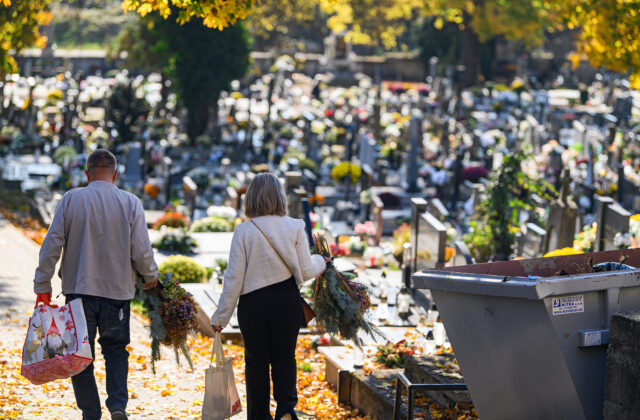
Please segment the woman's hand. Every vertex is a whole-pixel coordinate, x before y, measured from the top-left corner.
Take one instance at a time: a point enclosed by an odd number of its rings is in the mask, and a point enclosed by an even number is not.
[[[212,323],[212,327],[215,332],[220,332],[222,331],[222,327],[221,326],[213,325]]]
[[[328,264],[329,262],[333,261],[333,258],[329,257],[324,256],[326,257],[324,257],[326,263]]]

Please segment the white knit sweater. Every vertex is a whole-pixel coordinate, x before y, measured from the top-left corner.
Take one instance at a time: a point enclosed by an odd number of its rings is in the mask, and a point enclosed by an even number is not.
[[[237,304],[239,296],[285,280],[293,275],[299,286],[305,281],[320,275],[326,268],[325,259],[320,255],[311,255],[303,221],[289,217],[271,216],[260,216],[252,219],[268,237],[288,266],[286,267],[262,234],[250,221],[242,223],[236,227],[232,240],[228,266],[224,275],[223,291],[216,310],[211,319],[212,324],[223,327],[227,325]]]

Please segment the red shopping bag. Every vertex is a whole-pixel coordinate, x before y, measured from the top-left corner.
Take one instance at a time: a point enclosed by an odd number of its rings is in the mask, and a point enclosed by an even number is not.
[[[87,327],[81,299],[74,299],[66,305],[60,307],[43,305],[37,306],[29,322],[28,330],[23,349],[21,374],[36,386],[58,379],[68,378],[84,370],[93,360],[91,349],[88,339]]]

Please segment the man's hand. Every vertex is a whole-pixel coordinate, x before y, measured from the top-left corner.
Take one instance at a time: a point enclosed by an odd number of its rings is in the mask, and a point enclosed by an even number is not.
[[[143,282],[142,281],[141,286],[144,290],[148,290],[152,289],[157,286],[159,280],[157,277],[155,280],[148,282]]]
[[[35,306],[36,308],[40,302],[47,306],[51,306],[51,292],[47,292],[49,293],[37,293],[36,296],[37,296]]]
[[[220,332],[222,331],[222,327],[221,326],[213,325],[212,323],[212,327],[215,332]]]

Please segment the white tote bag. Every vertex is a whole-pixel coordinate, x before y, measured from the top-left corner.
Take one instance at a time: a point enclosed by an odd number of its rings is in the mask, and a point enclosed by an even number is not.
[[[203,403],[202,420],[223,420],[237,414],[241,411],[241,402],[236,387],[231,358],[225,358],[220,333],[216,331],[215,335],[211,361],[209,366],[205,372],[205,395]],[[213,365],[213,354],[216,354],[216,366]]]
[[[84,370],[93,360],[91,349],[88,339],[86,320],[81,299],[77,298],[62,307],[54,306],[40,305],[36,307],[30,319],[22,355],[22,361],[21,374],[35,385],[43,384],[58,379],[68,378]]]

